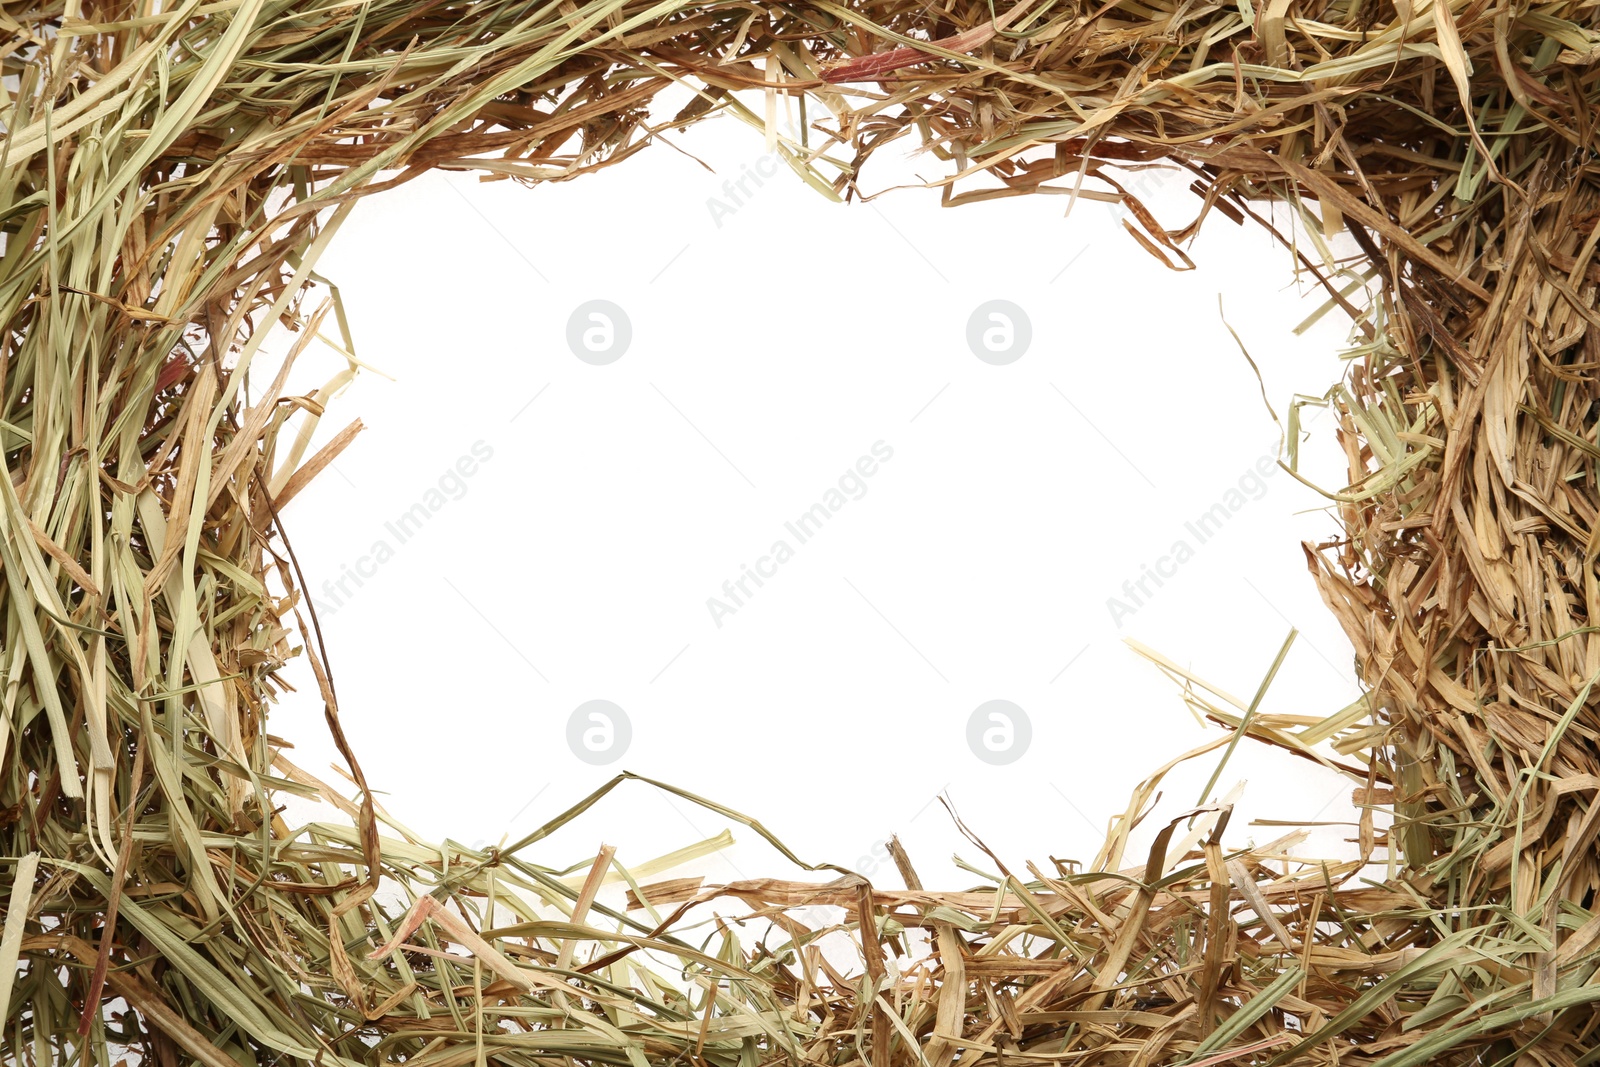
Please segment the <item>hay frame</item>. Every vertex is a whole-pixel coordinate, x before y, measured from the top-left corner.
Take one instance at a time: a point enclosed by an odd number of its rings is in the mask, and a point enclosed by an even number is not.
[[[1508,0],[1025,0],[1005,8],[972,3],[391,0],[5,1],[0,159],[0,437],[9,477],[0,482],[1,848],[7,873],[0,947],[0,1053],[9,1063],[312,1064],[947,1067],[957,1064],[1592,1064],[1600,1061],[1600,693],[1600,484],[1597,479],[1600,30],[1594,0],[1515,5]],[[1229,811],[1214,805],[1165,825],[1147,857],[1123,854],[1169,763],[1140,785],[1091,866],[995,870],[973,889],[928,891],[898,844],[891,849],[907,890],[884,890],[839,867],[827,882],[645,883],[605,848],[571,875],[518,857],[629,775],[505,850],[423,842],[378,807],[343,733],[336,685],[278,511],[352,439],[354,427],[307,455],[325,397],[244,396],[252,360],[278,324],[296,333],[288,364],[321,329],[350,333],[337,303],[305,307],[317,260],[356,201],[439,167],[530,183],[568,180],[627,159],[660,133],[725,109],[763,127],[791,168],[822,193],[850,200],[871,153],[908,136],[948,166],[943,203],[1042,193],[1123,200],[1132,237],[1174,268],[1200,221],[1169,231],[1117,179],[1129,168],[1165,159],[1191,170],[1207,211],[1267,223],[1262,202],[1285,203],[1304,224],[1279,234],[1362,334],[1346,378],[1328,393],[1351,473],[1336,503],[1342,534],[1307,551],[1308,567],[1357,651],[1367,696],[1313,724],[1276,719],[1195,683],[1187,699],[1226,730],[1206,752],[1248,737],[1347,772],[1364,808],[1356,859],[1285,862],[1282,843],[1231,853],[1220,842]],[[285,759],[266,717],[298,633],[352,779],[350,797]],[[290,828],[274,810],[278,794],[322,797],[350,818]],[[787,93],[817,109],[799,141],[778,137],[772,108]],[[735,902],[787,939],[746,945],[738,924],[701,916]],[[698,96],[667,125],[650,126],[647,105],[666,86],[689,83]],[[854,944],[860,972],[840,973],[817,945],[840,931]],[[821,902],[844,909],[838,928],[811,929],[794,911]],[[596,904],[604,880],[627,880],[636,909]],[[1340,264],[1328,241],[1350,233],[1365,257]],[[759,822],[674,790],[763,835]],[[1360,878],[1373,860],[1391,865],[1381,883]],[[764,117],[735,94],[763,95]]]

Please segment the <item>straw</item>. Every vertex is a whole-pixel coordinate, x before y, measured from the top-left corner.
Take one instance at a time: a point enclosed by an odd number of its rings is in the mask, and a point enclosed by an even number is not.
[[[0,440],[9,477],[0,483],[0,841],[5,859],[0,1054],[8,1063],[607,1064],[648,1067],[1258,1064],[1589,1064],[1600,1041],[1600,714],[1598,419],[1600,12],[1591,2],[1030,0],[1008,5],[809,0],[775,5],[607,0],[4,2],[0,161]],[[904,891],[816,862],[805,879],[633,881],[674,861],[602,856],[581,882],[524,854],[627,776],[504,851],[422,842],[378,808],[343,731],[337,684],[278,511],[359,432],[357,423],[307,459],[312,423],[345,374],[310,402],[287,403],[251,364],[275,331],[326,337],[360,367],[336,288],[315,308],[316,264],[355,202],[441,167],[529,184],[579,178],[725,109],[757,127],[811,186],[845,201],[869,197],[872,153],[918,147],[945,166],[929,183],[949,205],[1022,194],[1121,200],[1130,236],[1170,268],[1211,213],[1268,227],[1353,326],[1348,375],[1326,395],[1349,466],[1348,486],[1328,488],[1340,531],[1306,553],[1312,576],[1356,650],[1365,697],[1320,717],[1271,715],[1158,660],[1220,734],[1140,782],[1093,864],[973,870],[975,886],[926,890],[896,845]],[[1144,863],[1123,859],[1168,772],[1246,737],[1346,774],[1363,812],[1350,857],[1289,859],[1297,834],[1249,850],[1226,849],[1227,801],[1161,821]],[[266,719],[293,656],[310,662],[353,788],[348,798],[284,760]],[[1129,171],[1159,161],[1191,172],[1202,218],[1162,222],[1125,186]],[[321,797],[343,816],[291,827],[277,811],[280,796]],[[613,863],[641,907],[619,913],[593,895]],[[780,97],[802,97],[808,126],[795,142],[774,121]],[[649,105],[677,85],[695,90],[694,103],[663,122]],[[759,821],[679,791],[761,837]],[[843,909],[837,929],[806,921],[816,903]],[[828,257],[850,238],[814,237]]]

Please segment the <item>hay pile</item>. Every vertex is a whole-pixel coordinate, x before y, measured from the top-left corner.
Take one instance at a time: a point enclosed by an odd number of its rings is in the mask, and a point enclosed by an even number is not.
[[[0,840],[9,888],[0,947],[0,1055],[8,1062],[533,1064],[563,1062],[705,1067],[1001,1064],[1583,1064],[1600,1062],[1600,914],[1595,909],[1600,811],[1600,485],[1597,480],[1600,43],[1596,0],[1025,1],[995,11],[982,4],[436,0],[416,2],[5,0],[0,369],[0,574],[3,578]],[[948,163],[945,202],[1045,193],[1116,196],[1119,167],[1167,158],[1191,170],[1209,208],[1239,220],[1275,200],[1314,220],[1296,251],[1366,334],[1347,380],[1332,392],[1352,483],[1338,498],[1344,534],[1307,558],[1358,653],[1371,698],[1310,726],[1194,695],[1218,723],[1349,772],[1367,805],[1357,861],[1320,864],[1221,848],[1224,809],[1167,825],[1148,856],[1123,855],[1159,775],[1142,785],[1091,868],[1030,867],[959,892],[927,891],[897,851],[907,891],[881,891],[843,870],[835,881],[641,885],[604,850],[573,880],[514,855],[568,817],[502,853],[419,842],[376,810],[339,727],[341,709],[313,623],[303,641],[356,784],[348,826],[286,826],[272,794],[339,795],[276,755],[265,716],[306,619],[280,509],[351,436],[310,455],[296,427],[321,414],[319,400],[240,391],[264,336],[281,324],[300,346],[346,325],[303,300],[318,258],[356,199],[442,166],[533,182],[565,179],[620,162],[652,141],[651,98],[680,81],[702,89],[675,126],[764,95],[810,94],[806,137],[778,147],[811,182],[848,196],[872,152],[907,137]],[[836,905],[857,962],[841,966],[797,909]],[[1181,266],[1183,241],[1132,200],[1130,231],[1162,260]],[[765,939],[727,922],[696,925],[719,900],[777,924]],[[593,901],[611,875],[631,880],[637,907],[620,914]],[[1320,236],[1343,229],[1367,256],[1337,265]],[[1361,861],[1392,861],[1382,884],[1361,881]],[[1393,806],[1393,835],[1373,828],[1374,805]],[[390,891],[417,902],[403,914],[380,904]],[[1370,309],[1355,300],[1367,279],[1382,291]]]

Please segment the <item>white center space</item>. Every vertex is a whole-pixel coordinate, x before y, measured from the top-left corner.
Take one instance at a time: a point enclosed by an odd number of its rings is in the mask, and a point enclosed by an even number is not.
[[[1292,625],[1302,631],[1262,710],[1324,716],[1356,698],[1350,649],[1315,592],[1300,544],[1337,533],[1323,498],[1259,462],[1277,454],[1278,429],[1222,312],[1260,366],[1267,400],[1285,419],[1293,393],[1321,393],[1339,377],[1348,324],[1335,312],[1299,338],[1291,330],[1323,301],[1264,230],[1214,215],[1190,251],[1199,269],[1169,272],[1125,234],[1109,204],[1033,195],[942,210],[936,190],[908,189],[849,205],[830,203],[784,169],[731,203],[723,183],[764,169],[761,134],[730,118],[710,121],[601,173],[533,188],[435,173],[359,205],[318,268],[341,289],[359,357],[395,380],[366,372],[330,406],[318,442],[358,415],[368,429],[283,515],[320,610],[350,740],[384,806],[423,836],[470,841],[521,837],[624,768],[680,786],[758,818],[806,860],[836,862],[893,883],[879,843],[897,831],[929,883],[968,885],[951,854],[989,867],[934,799],[943,790],[966,823],[1016,871],[1028,860],[1091,859],[1107,824],[1145,773],[1221,731],[1196,724],[1177,688],[1123,642],[1133,637],[1248,700]],[[732,827],[739,844],[699,868],[714,880],[792,872],[748,830],[643,784],[630,784],[527,856],[557,866],[580,860],[606,839],[632,864]],[[1353,820],[1348,783],[1314,765],[1242,743],[1216,791],[1249,781],[1227,837],[1231,846],[1280,836],[1251,818]],[[301,690],[274,710],[271,732],[296,742],[291,758],[321,775],[335,758],[308,670],[290,670]],[[967,747],[968,716],[993,699],[1012,701],[1031,719],[1031,746],[1010,765],[989,765]],[[591,299],[614,302],[632,326],[628,351],[603,367],[578,359],[567,345],[568,316]],[[568,716],[598,698],[627,712],[632,743],[614,764],[593,766],[568,750]],[[990,299],[1023,308],[1033,337],[1021,359],[998,367],[968,347],[968,317]],[[1173,773],[1138,842],[1197,802],[1218,752]],[[942,163],[883,149],[861,179],[868,193],[942,175]],[[1171,171],[1146,185],[1150,206],[1168,226],[1187,222],[1199,203]],[[1327,415],[1303,450],[1303,473],[1331,490],[1343,487]],[[296,390],[310,390],[344,366],[332,349],[313,345],[295,371]],[[830,498],[841,503],[803,544],[785,525]],[[1353,827],[1321,829],[1306,851],[1327,855]],[[747,567],[768,575],[730,599]]]

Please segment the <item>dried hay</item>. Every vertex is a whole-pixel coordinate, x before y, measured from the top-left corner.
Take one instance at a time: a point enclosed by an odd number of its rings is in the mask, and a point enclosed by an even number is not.
[[[1600,866],[1600,623],[1596,400],[1600,396],[1597,4],[1314,0],[982,4],[482,1],[0,4],[6,93],[0,159],[0,394],[4,711],[0,716],[0,832],[10,873],[0,957],[0,1048],[8,1062],[303,1063],[734,1065],[1177,1064],[1600,1063]],[[1369,697],[1314,724],[1275,721],[1196,687],[1190,698],[1235,734],[1347,768],[1365,805],[1357,859],[1332,864],[1285,859],[1282,842],[1235,854],[1220,845],[1228,810],[1214,806],[1162,828],[1148,857],[1123,855],[1160,773],[1141,786],[1091,868],[998,869],[975,889],[929,892],[896,848],[906,891],[884,891],[841,869],[835,881],[643,886],[604,849],[579,883],[516,855],[594,799],[505,851],[425,844],[378,810],[340,730],[340,709],[314,624],[305,643],[357,791],[351,802],[278,756],[265,717],[301,618],[298,575],[276,512],[355,432],[311,457],[289,420],[317,403],[239,390],[274,322],[308,338],[346,324],[302,305],[317,260],[356,199],[441,167],[530,182],[567,180],[623,160],[652,141],[651,98],[680,82],[701,90],[670,127],[728,109],[765,128],[780,154],[816,188],[848,199],[870,154],[908,136],[949,164],[945,203],[1044,193],[1117,198],[1126,167],[1167,159],[1191,170],[1207,208],[1239,220],[1276,201],[1303,217],[1295,253],[1364,332],[1347,379],[1330,394],[1351,476],[1337,500],[1344,535],[1307,559],[1358,653]],[[274,812],[274,792],[334,798],[352,821],[290,828]],[[1129,233],[1177,267],[1195,224],[1169,231],[1131,196]],[[840,970],[796,908],[835,904],[859,962]],[[751,946],[730,922],[696,925],[718,901],[771,920],[777,932]],[[771,117],[780,95],[804,93],[812,112],[802,139],[780,138]],[[638,907],[623,914],[594,901],[611,873],[628,880]],[[1366,258],[1336,263],[1326,235],[1352,233]],[[380,884],[414,902],[403,916],[381,905]],[[761,117],[731,94],[754,89],[768,101]],[[1388,879],[1363,882],[1364,863],[1389,861]],[[1373,827],[1378,804],[1396,814],[1392,835]],[[1381,292],[1370,308],[1352,301],[1367,280]]]

